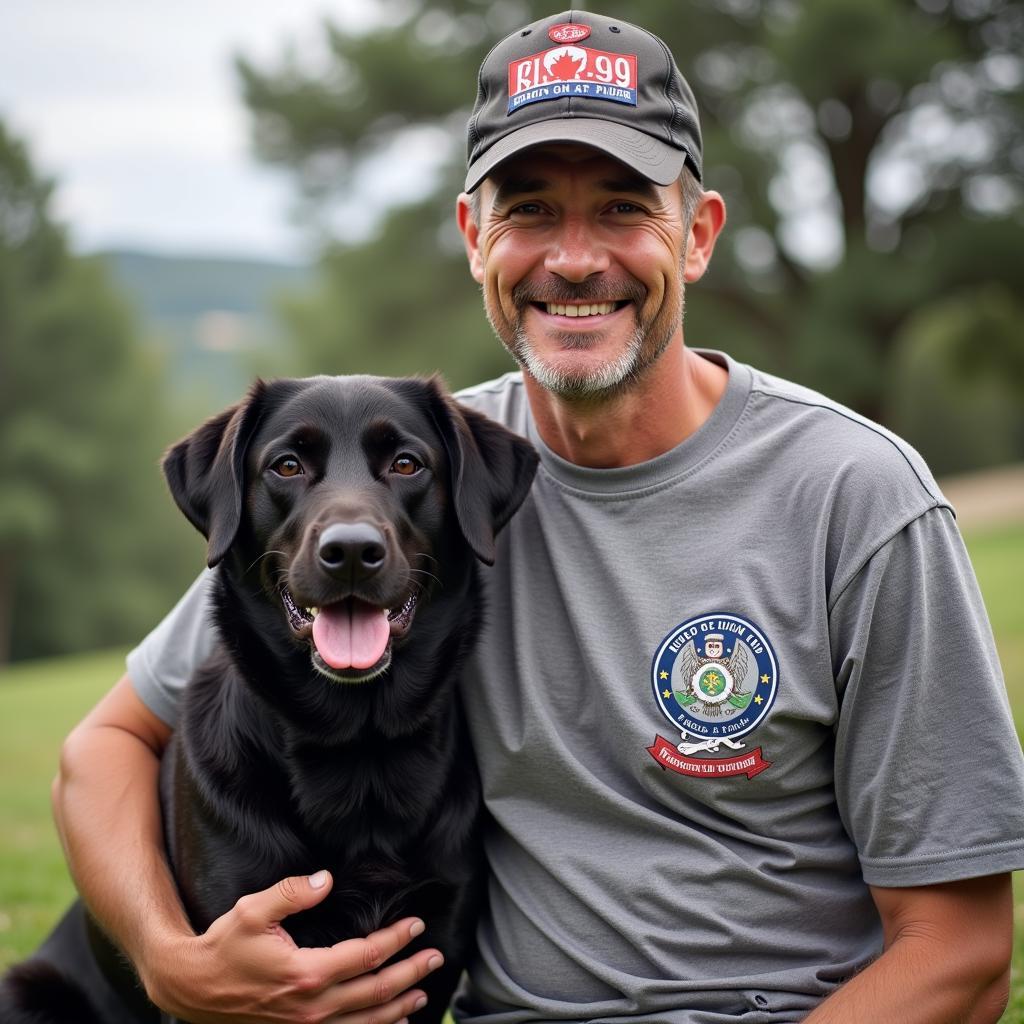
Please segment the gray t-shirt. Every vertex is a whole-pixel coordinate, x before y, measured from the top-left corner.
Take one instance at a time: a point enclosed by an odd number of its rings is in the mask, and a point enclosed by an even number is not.
[[[927,884],[1024,868],[1024,767],[982,601],[948,506],[916,452],[884,430],[815,393],[706,352],[729,368],[728,390],[703,428],[676,448],[640,466],[592,471],[560,460],[538,437],[517,373],[462,393],[459,398],[533,440],[542,457],[531,495],[500,537],[497,564],[484,572],[488,622],[462,688],[493,826],[488,837],[490,905],[478,931],[478,954],[456,1006],[458,1020],[482,1024],[562,1020],[716,1024],[796,1021],[881,950],[881,927],[867,887]],[[167,620],[129,656],[128,670],[141,697],[161,717],[173,723],[176,693],[209,646],[204,574]]]

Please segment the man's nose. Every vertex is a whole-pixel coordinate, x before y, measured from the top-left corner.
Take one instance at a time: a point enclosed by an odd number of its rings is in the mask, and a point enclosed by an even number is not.
[[[593,274],[609,270],[610,259],[606,248],[599,240],[584,218],[571,217],[565,219],[553,239],[545,261],[545,270],[573,282],[581,282]]]

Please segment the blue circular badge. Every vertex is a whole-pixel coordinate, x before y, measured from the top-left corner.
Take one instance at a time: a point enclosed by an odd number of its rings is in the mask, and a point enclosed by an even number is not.
[[[775,653],[765,634],[751,621],[735,614],[714,612],[693,618],[679,625],[664,638],[654,657],[652,667],[653,690],[660,709],[673,725],[682,732],[709,739],[734,739],[748,734],[760,724],[774,703],[778,689],[779,673]]]

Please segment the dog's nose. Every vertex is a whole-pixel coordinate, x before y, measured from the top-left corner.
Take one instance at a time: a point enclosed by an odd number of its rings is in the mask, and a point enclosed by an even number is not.
[[[357,582],[372,576],[384,565],[387,552],[384,538],[379,529],[371,524],[364,523],[335,523],[324,529],[320,536],[317,552],[321,566],[333,576]]]

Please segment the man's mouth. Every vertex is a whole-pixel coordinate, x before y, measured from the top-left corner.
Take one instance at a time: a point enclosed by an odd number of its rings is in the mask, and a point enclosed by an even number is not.
[[[315,669],[335,681],[353,683],[368,681],[384,672],[390,666],[393,640],[404,637],[411,626],[417,602],[416,593],[410,593],[398,609],[391,609],[374,605],[355,597],[318,607],[300,607],[286,588],[282,588],[281,597],[289,623],[296,636],[310,644],[312,662]]]
[[[629,300],[615,300],[611,301],[583,303],[567,303],[535,302],[531,304],[535,307],[550,315],[563,316],[578,318],[583,317],[591,317],[608,315],[629,304]]]

